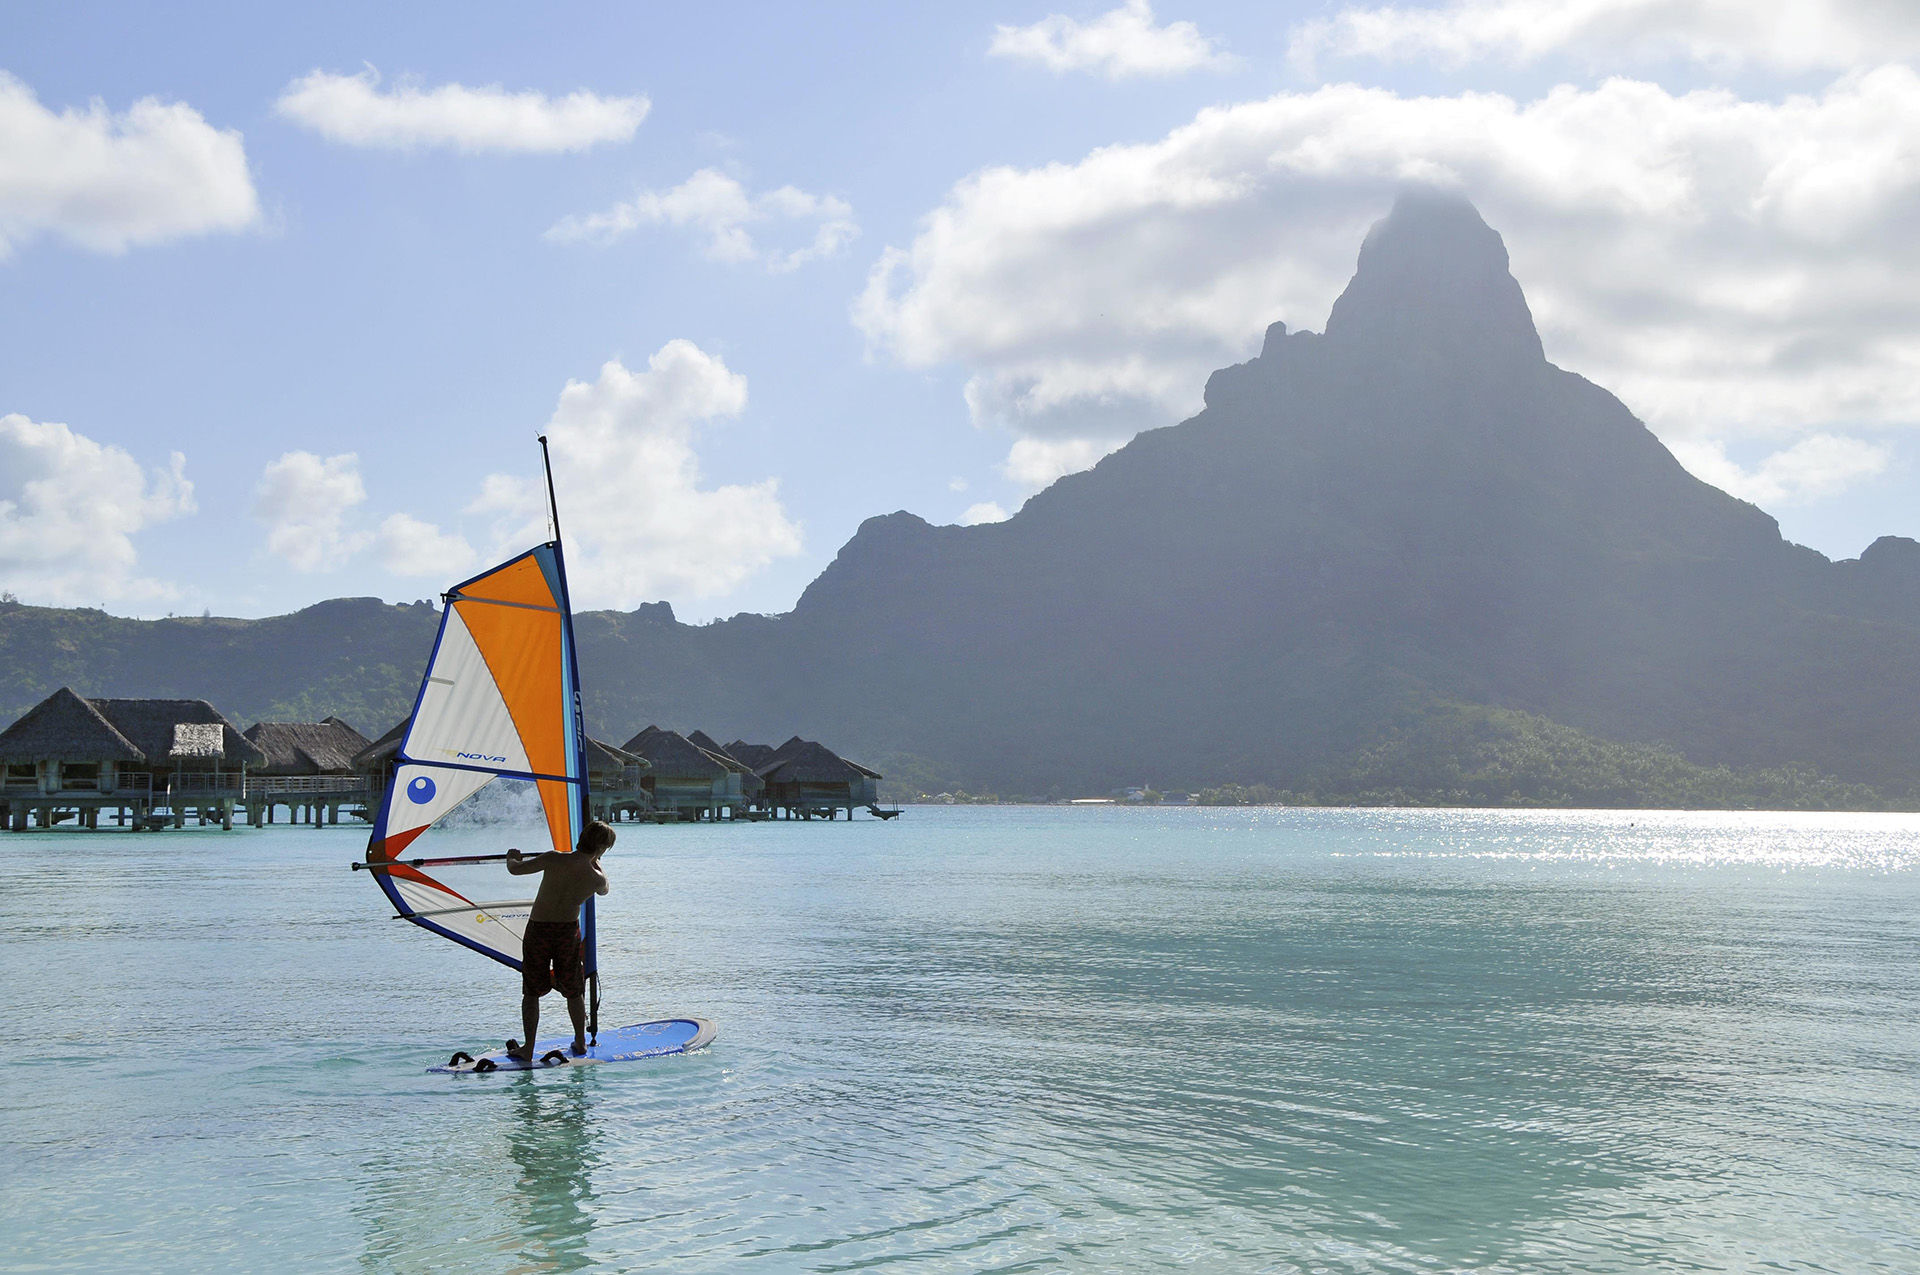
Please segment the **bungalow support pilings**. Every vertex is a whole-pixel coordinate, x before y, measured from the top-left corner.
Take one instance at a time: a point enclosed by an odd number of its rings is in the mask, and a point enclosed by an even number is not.
[[[4,825],[8,831],[48,830],[70,822],[76,828],[92,831],[100,830],[102,811],[111,813],[112,826],[140,831],[155,830],[166,826],[185,827],[190,816],[199,827],[217,823],[223,830],[232,830],[236,803],[232,797],[187,799],[176,803],[167,800],[131,799],[125,794],[101,794],[48,794],[38,798],[7,797]]]
[[[237,823],[258,828],[276,823],[278,808],[285,808],[287,823],[321,829],[359,820],[377,803],[368,789],[343,789],[319,793],[260,791],[249,788],[242,791],[203,793],[85,793],[7,794],[0,797],[0,828],[16,833],[62,826],[98,831],[102,826],[101,811],[110,812],[110,826],[140,831],[216,826],[231,831]]]
[[[139,830],[217,826],[230,831],[238,821],[255,828],[278,824],[283,808],[287,824],[321,829],[362,820],[378,806],[380,791],[372,786],[315,791],[282,791],[271,780],[227,791],[84,792],[0,794],[0,827],[17,832],[66,826],[95,830],[101,827],[100,811],[111,811],[111,826]],[[773,801],[754,804],[726,801],[656,803],[646,791],[617,789],[593,794],[592,815],[612,822],[657,823],[839,819],[843,810],[851,823],[864,794],[785,794]]]
[[[365,819],[378,804],[378,793],[370,787],[333,789],[321,791],[280,791],[270,785],[263,791],[250,791],[245,799],[246,821],[252,827],[264,827],[278,823],[278,810],[284,807],[288,825],[305,825],[316,829],[341,826],[343,819]]]

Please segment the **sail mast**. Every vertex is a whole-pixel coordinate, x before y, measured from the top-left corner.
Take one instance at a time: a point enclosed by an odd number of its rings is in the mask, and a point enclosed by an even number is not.
[[[578,653],[572,630],[572,610],[565,572],[561,533],[548,439],[543,433],[537,437],[541,446],[554,536],[553,544],[568,658],[570,706],[575,744],[579,759],[579,782],[575,787],[577,811],[575,829],[583,832],[591,817],[586,740],[578,670]],[[597,929],[595,899],[590,895],[582,907],[581,924],[585,970],[590,987],[589,1026],[590,1039],[597,1039],[597,1026],[601,995],[601,983],[597,962]]]
[[[558,515],[549,448],[547,437],[543,434],[537,437],[543,452],[543,463],[549,499],[550,515],[553,527],[554,541],[557,547],[561,538],[560,524]]]

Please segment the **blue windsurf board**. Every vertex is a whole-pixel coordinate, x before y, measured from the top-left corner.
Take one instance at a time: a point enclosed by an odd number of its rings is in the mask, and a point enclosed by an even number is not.
[[[673,1018],[653,1021],[599,1032],[596,1042],[581,1057],[570,1054],[571,1036],[545,1038],[535,1043],[532,1064],[508,1055],[503,1048],[475,1058],[462,1052],[454,1055],[446,1065],[428,1068],[430,1073],[459,1074],[523,1071],[602,1063],[625,1062],[687,1053],[706,1047],[714,1038],[717,1030],[710,1021],[697,1018]]]

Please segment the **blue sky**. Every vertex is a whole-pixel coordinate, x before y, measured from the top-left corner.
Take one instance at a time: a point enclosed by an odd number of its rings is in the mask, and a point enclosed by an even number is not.
[[[664,596],[685,619],[786,609],[866,517],[904,507],[938,523],[1003,517],[1052,478],[1196,409],[1207,370],[1252,354],[1268,321],[1318,329],[1371,221],[1413,180],[1462,189],[1505,237],[1553,360],[1618,392],[1696,473],[1767,508],[1791,538],[1844,558],[1881,533],[1920,535],[1912,429],[1919,421],[1920,18],[1868,0],[1457,0],[1425,6],[1052,3],[987,6],[327,6],[11,6],[0,55],[0,586],[31,602],[101,606],[120,614],[275,614],[338,594],[429,597],[466,570],[539,534],[537,432],[554,435],[578,604],[625,607]]]

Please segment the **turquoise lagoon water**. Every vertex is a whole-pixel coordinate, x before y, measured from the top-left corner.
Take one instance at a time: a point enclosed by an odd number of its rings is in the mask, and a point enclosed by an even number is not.
[[[0,975],[11,1059],[0,1071],[0,1266],[7,1270],[616,1271],[1920,1271],[1920,819],[1906,816],[914,807],[900,821],[623,829],[602,918],[610,1022],[696,1012],[720,1024],[718,1044],[691,1058],[512,1077],[429,1077],[423,1068],[516,1030],[517,984],[506,969],[388,918],[346,828],[0,837]],[[466,852],[502,848],[502,832],[448,834]]]

